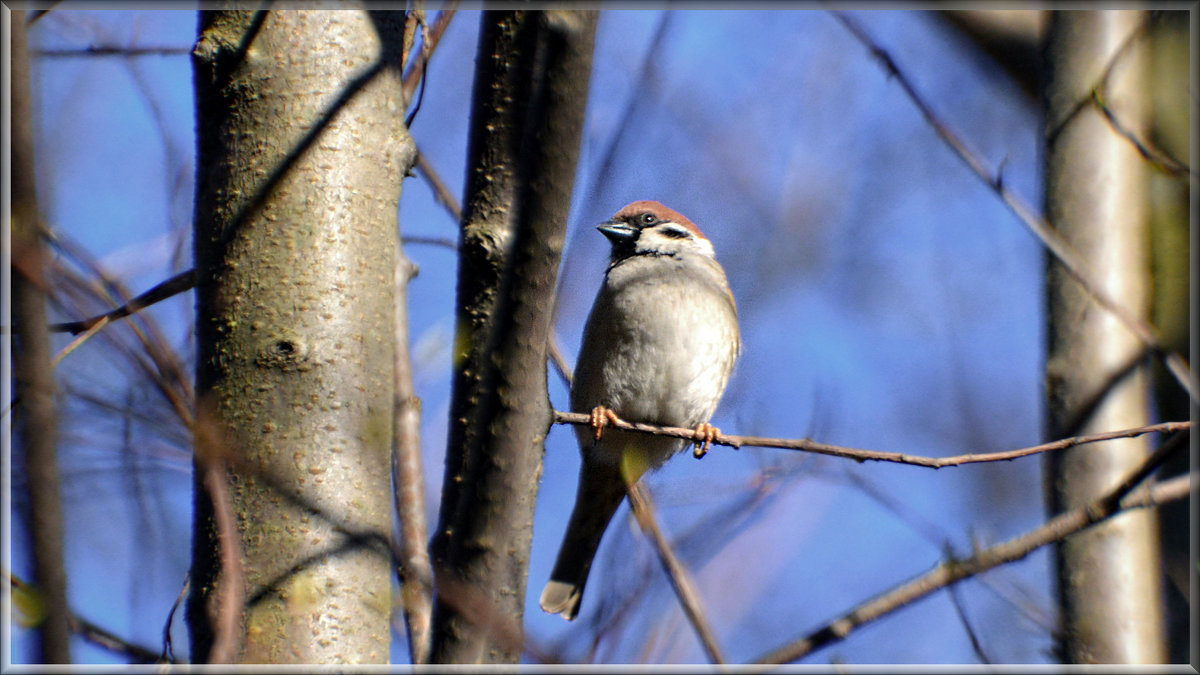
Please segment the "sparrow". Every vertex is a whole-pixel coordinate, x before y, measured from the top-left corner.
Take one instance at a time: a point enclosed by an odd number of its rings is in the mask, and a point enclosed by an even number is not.
[[[611,243],[611,258],[587,321],[570,394],[571,411],[592,414],[592,425],[575,427],[582,458],[575,504],[550,578],[539,600],[543,610],[572,620],[577,616],[590,569],[605,530],[632,485],[647,471],[658,468],[690,443],[710,442],[718,431],[708,424],[723,394],[741,348],[736,305],[724,271],[716,259],[712,243],[690,219],[656,201],[634,201],[597,228]],[[613,415],[627,421],[696,429],[696,441],[604,428]]]

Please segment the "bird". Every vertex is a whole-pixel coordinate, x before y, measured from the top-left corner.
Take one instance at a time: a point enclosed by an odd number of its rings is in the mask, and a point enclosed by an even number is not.
[[[591,414],[592,424],[575,426],[582,457],[575,504],[548,582],[540,598],[541,609],[572,621],[578,615],[586,581],[603,535],[631,485],[691,443],[707,445],[719,431],[708,423],[717,407],[742,349],[736,304],[724,270],[716,259],[712,243],[690,219],[657,201],[645,200],[630,203],[597,228],[611,243],[611,257],[587,321],[570,392],[571,410]],[[604,427],[614,415],[626,421],[696,429],[693,441]]]

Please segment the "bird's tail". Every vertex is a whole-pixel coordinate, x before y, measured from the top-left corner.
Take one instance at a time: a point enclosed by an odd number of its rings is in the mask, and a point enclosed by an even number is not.
[[[578,614],[584,588],[594,558],[605,530],[626,494],[625,484],[617,466],[590,463],[585,460],[580,477],[575,505],[551,576],[540,598],[540,605],[547,613],[558,614],[572,621]]]

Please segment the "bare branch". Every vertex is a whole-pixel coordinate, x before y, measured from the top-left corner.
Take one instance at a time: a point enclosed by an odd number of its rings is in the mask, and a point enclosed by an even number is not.
[[[1129,129],[1121,122],[1108,104],[1103,92],[1101,85],[1093,89],[1090,101],[1095,105],[1115,132],[1130,142],[1142,157],[1158,170],[1173,176],[1195,175],[1192,169],[1186,164],[1172,157],[1165,151],[1152,145],[1142,139],[1133,131]]]
[[[119,636],[113,632],[75,614],[71,614],[69,618],[72,630],[81,637],[91,643],[118,654],[122,655],[136,663],[156,663],[161,662],[159,655],[144,647],[133,643]],[[179,663],[176,661],[168,661],[168,663]]]
[[[635,517],[642,531],[652,542],[658,557],[665,571],[689,621],[695,630],[711,662],[721,664],[726,663],[701,604],[699,595],[691,576],[675,554],[656,521],[654,505],[649,493],[641,483],[634,483],[628,486],[629,501]]]
[[[169,345],[155,323],[147,318],[141,321],[133,321],[128,325],[142,345],[146,358],[129,355],[156,385],[159,391],[186,426],[191,427],[193,423],[191,407],[194,396],[189,378],[185,377],[180,358]],[[108,275],[94,260],[88,252],[60,232],[47,232],[48,241],[85,268],[93,275],[95,279],[86,279],[66,265],[58,264],[58,271],[87,292],[93,298],[104,298],[108,303],[129,296],[122,284]],[[56,361],[67,355],[65,350]],[[73,350],[78,344],[69,346]]]
[[[35,50],[31,53],[36,57],[53,58],[70,58],[112,56],[128,57],[151,56],[185,56],[190,55],[192,50],[190,46],[152,46],[140,47],[99,45],[84,48],[46,49]]]
[[[573,379],[573,373],[562,352],[558,337],[557,331],[552,326],[548,346],[548,355],[550,360],[556,371],[568,389],[571,387]]]
[[[159,655],[147,648],[133,643],[94,623],[81,617],[73,611],[68,611],[67,622],[71,631],[91,643],[123,656],[136,663],[150,663],[161,662]],[[14,574],[5,572],[14,595],[21,594],[31,598],[30,602],[44,606],[45,602],[44,593],[23,580]],[[14,606],[19,612],[22,602],[14,598]]]
[[[712,441],[712,445],[720,445],[738,449],[745,446],[797,450],[861,461],[881,461],[913,465],[935,469],[966,464],[1012,460],[1021,457],[1119,438],[1134,437],[1150,433],[1168,433],[1190,430],[1190,421],[1161,423],[1135,428],[1067,438],[1034,446],[1001,452],[964,454],[948,457],[930,457],[895,452],[868,450],[827,444],[805,439],[794,439],[733,435],[718,432]],[[661,426],[642,423],[632,423],[618,418],[609,422],[610,426],[620,429],[697,441],[695,429]],[[591,418],[589,414],[554,411],[554,423],[591,425]]]
[[[1157,329],[1131,312],[1095,281],[1097,275],[1083,259],[1042,216],[1004,184],[1002,174],[989,169],[984,160],[961,139],[937,114],[916,90],[912,83],[888,52],[876,43],[853,19],[841,12],[835,11],[833,16],[882,63],[890,76],[895,79],[934,130],[983,182],[997,194],[1006,205],[1095,300],[1118,319],[1158,356],[1164,360],[1165,365],[1193,401],[1197,400],[1192,382],[1193,375],[1185,359],[1162,344]]]
[[[22,416],[14,421],[14,438],[19,434],[21,450],[16,470],[24,472],[29,498],[28,523],[34,578],[44,596],[45,617],[39,628],[38,641],[39,659],[45,663],[71,663],[68,594],[64,547],[64,521],[61,479],[58,466],[58,418],[49,333],[46,328],[47,310],[46,257],[35,176],[34,105],[24,21],[9,22],[11,29],[11,267],[12,370],[15,377],[15,398],[22,401]]]
[[[462,221],[462,210],[460,205],[445,183],[424,154],[418,149],[416,165],[434,191],[435,199],[445,207],[457,224]]]
[[[401,558],[398,567],[401,584],[402,606],[407,628],[411,663],[427,664],[430,651],[433,584],[433,571],[427,547],[428,535],[425,482],[421,451],[420,423],[421,419],[421,401],[415,390],[409,345],[408,286],[416,268],[397,245],[395,277],[396,296],[393,326],[394,358],[393,445],[392,467],[394,502],[401,529]]]
[[[966,609],[960,595],[960,588],[956,585],[952,585],[948,587],[949,595],[956,613],[967,635],[973,650],[981,663],[987,664],[991,664],[992,660],[987,654],[980,640],[978,635],[966,613]]]
[[[184,582],[176,599],[172,605],[165,622],[164,623],[162,636],[163,644],[163,648],[161,660],[169,662],[175,662],[174,647],[173,637],[171,631],[175,616],[179,609],[183,604],[187,596],[190,589],[190,576]]]
[[[408,72],[404,75],[402,94],[406,105],[413,100],[413,95],[419,83],[421,91],[416,104],[405,119],[405,126],[411,128],[414,119],[420,108],[426,81],[426,75],[428,64],[437,45],[449,24],[455,13],[456,1],[452,1],[439,14],[432,28],[424,22],[424,10],[417,10],[412,15],[422,27],[422,44],[420,58],[409,67]]]
[[[1183,475],[1153,486],[1134,495],[1129,494],[1174,452],[1185,445],[1181,442],[1189,436],[1181,432],[1162,445],[1119,485],[1104,495],[1086,505],[1061,514],[1034,530],[986,549],[962,560],[951,559],[937,565],[932,571],[862,604],[821,628],[758,659],[755,663],[765,664],[794,662],[818,649],[843,639],[859,626],[866,624],[950,585],[1007,563],[1022,559],[1038,548],[1061,540],[1126,510],[1153,507],[1165,502],[1186,497],[1189,492],[1192,475]]]
[[[219,592],[216,628],[208,662],[215,664],[234,664],[238,648],[238,632],[245,594],[241,549],[233,506],[226,481],[227,477],[224,463],[217,463],[210,458],[203,463],[203,484],[211,499],[220,547],[221,559],[221,588]]]
[[[193,289],[195,285],[194,270],[188,269],[160,283],[123,305],[103,314],[82,320],[52,324],[48,328],[53,332],[69,332],[73,334],[88,333],[83,339],[72,343],[56,357],[56,363],[73,350],[88,337],[109,323],[132,315],[159,302],[166,300],[180,293]],[[444,238],[413,236],[406,236],[401,238],[404,243],[437,246],[456,249],[457,245],[451,240]]]
[[[228,460],[232,458],[229,441],[222,432],[218,419],[212,412],[209,400],[202,400],[198,406],[194,431],[196,468],[201,474],[198,481],[207,495],[211,506],[220,566],[220,579],[216,590],[214,631],[206,662],[216,664],[230,664],[236,661],[241,645],[240,628],[246,593],[243,565],[243,547],[228,483]]]
[[[160,283],[144,293],[137,296],[125,304],[104,314],[84,320],[52,324],[50,330],[56,332],[69,332],[75,335],[91,329],[101,323],[108,323],[131,315],[145,308],[194,288],[195,282],[193,270],[189,269],[174,276]]]

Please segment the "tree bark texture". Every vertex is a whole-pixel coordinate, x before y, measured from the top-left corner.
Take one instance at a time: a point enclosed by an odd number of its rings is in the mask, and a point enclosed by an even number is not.
[[[236,661],[270,663],[386,663],[390,656],[392,495],[390,491],[393,393],[393,325],[398,203],[402,179],[414,160],[415,148],[403,125],[400,64],[404,12],[287,10],[275,11],[201,11],[194,61],[198,137],[195,248],[197,282],[198,400],[196,512],[192,590],[188,611],[194,662],[208,661],[221,621],[223,591],[240,595]],[[224,467],[245,588],[222,588],[233,567],[219,557],[224,536],[216,520],[224,507],[200,478],[213,466]]]
[[[29,490],[29,526],[35,581],[45,612],[39,628],[40,658],[43,663],[71,663],[69,613],[64,555],[64,528],[60,477],[57,460],[57,413],[46,306],[46,281],[43,270],[44,251],[36,190],[32,85],[24,11],[3,9],[11,34],[11,67],[12,313],[14,332],[15,415],[17,437],[22,451],[21,467]]]
[[[552,420],[546,381],[546,358],[555,288],[580,145],[597,15],[590,11],[490,11],[483,14],[474,87],[465,214],[461,231],[453,392],[443,495],[433,550],[438,591],[434,617],[433,663],[515,663],[521,655],[523,613],[534,512],[545,437]]]
[[[1128,140],[1118,135],[1090,99],[1097,86],[1122,125],[1139,135],[1145,132],[1147,99],[1144,52],[1144,11],[1058,11],[1050,19],[1046,45],[1046,214],[1068,243],[1086,259],[1109,294],[1138,315],[1145,316],[1148,303],[1148,230],[1149,202],[1146,162]],[[1155,509],[1124,514],[1065,540],[1057,548],[1061,659],[1075,663],[1155,663],[1164,660],[1162,574]],[[1149,422],[1148,358],[1143,344],[1117,319],[1094,302],[1082,286],[1051,259],[1048,271],[1048,351],[1047,362],[1048,434],[1054,438],[1139,426]],[[1142,462],[1149,450],[1146,436],[1052,453],[1048,464],[1050,503],[1055,512],[1076,508],[1115,486]]]

